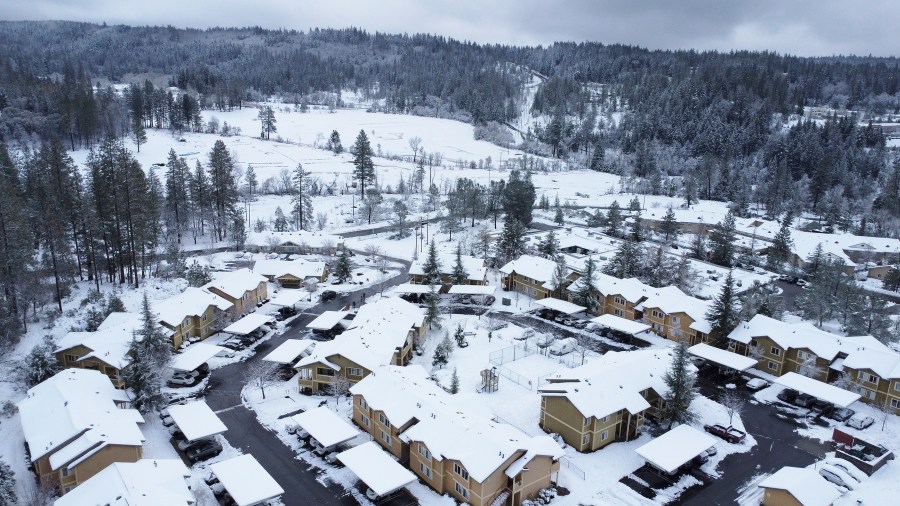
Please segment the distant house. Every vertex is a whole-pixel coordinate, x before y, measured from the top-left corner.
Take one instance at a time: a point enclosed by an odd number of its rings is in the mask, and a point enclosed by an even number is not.
[[[655,414],[662,404],[662,399],[669,391],[663,379],[666,372],[671,367],[671,349],[624,352],[610,352],[589,364],[550,377],[547,384],[538,389],[541,396],[540,426],[548,433],[558,433],[567,443],[580,452],[589,452],[597,450],[617,441],[628,441],[636,437],[647,414]]]
[[[75,489],[55,501],[54,506],[84,506],[97,504],[110,505],[126,505],[141,506],[145,505],[190,506],[196,502],[187,480],[192,474],[180,459],[143,459],[136,462],[115,462],[85,481]]]
[[[311,354],[302,359],[293,366],[298,370],[298,381],[301,392],[325,392],[337,377],[344,378],[353,385],[382,365],[407,365],[412,358],[414,343],[424,335],[426,319],[422,308],[396,297],[390,297],[362,306],[349,325],[349,329],[332,340],[318,344]]]
[[[759,487],[763,488],[762,506],[830,506],[842,495],[839,489],[820,475],[815,469],[788,467],[784,467],[779,470],[759,483]]]
[[[173,345],[177,348],[181,346],[184,341],[192,337],[204,339],[225,327],[229,323],[235,319],[232,309],[234,304],[223,297],[204,289],[190,287],[180,294],[158,303],[151,308],[158,314],[159,322],[171,332]]]
[[[262,259],[255,262],[253,269],[254,273],[261,275],[285,288],[302,288],[305,280],[309,278],[314,278],[319,282],[326,282],[329,271],[326,262],[298,259],[292,260]]]
[[[283,232],[269,231],[249,233],[247,243],[249,249],[256,251],[265,251],[283,254],[334,254],[338,247],[343,246],[343,238],[339,236],[325,233],[300,230],[301,231]]]
[[[553,277],[557,266],[554,261],[540,257],[528,255],[524,255],[509,262],[500,268],[502,286],[505,291],[516,291],[537,300],[550,296],[558,290]]]
[[[122,372],[132,362],[128,354],[134,334],[143,324],[140,314],[114,312],[109,315],[95,332],[72,331],[66,334],[57,344],[55,355],[60,365],[65,368],[77,368],[97,370],[107,375],[117,388],[124,388]],[[171,331],[160,325],[161,330],[171,333]]]
[[[234,317],[238,318],[254,311],[259,303],[267,298],[267,279],[263,276],[248,269],[238,269],[238,270],[218,275],[215,280],[202,287],[208,291],[224,298],[233,304],[231,311]]]
[[[463,267],[467,274],[467,280],[462,284],[471,285],[487,285],[487,269],[484,260],[474,257],[466,255],[461,255],[461,260]],[[441,291],[446,293],[450,286],[454,284],[452,280],[453,270],[456,264],[456,258],[455,254],[448,254],[446,255],[439,255],[439,264],[441,268],[442,280],[442,287]],[[409,269],[410,283],[417,284],[422,284],[424,281],[424,266],[427,260],[425,257],[421,257],[413,262]]]
[[[67,369],[28,390],[26,398],[17,403],[26,443],[39,480],[43,485],[57,488],[60,494],[65,494],[86,481],[114,462],[137,462],[141,457],[144,438],[139,426],[145,420],[135,409],[126,408],[129,399],[123,390],[117,390],[106,375],[98,371],[82,369]]]

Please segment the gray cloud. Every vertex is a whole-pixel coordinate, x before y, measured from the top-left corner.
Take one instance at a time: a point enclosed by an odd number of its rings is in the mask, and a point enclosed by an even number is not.
[[[158,0],[150,2],[125,2],[118,0],[32,0],[28,2],[0,2],[0,19],[64,19],[140,25],[167,24],[182,27],[239,26],[258,25],[270,28],[359,27],[372,31],[417,33],[424,32],[480,42],[535,45],[561,41],[592,41],[637,45],[654,49],[730,50],[734,49],[769,50],[806,56],[846,54],[900,55],[900,37],[896,37],[896,23],[900,18],[900,2],[889,0],[852,1],[842,0],[626,0],[620,1],[598,0],[448,0],[314,1],[268,0],[257,3],[232,0]]]

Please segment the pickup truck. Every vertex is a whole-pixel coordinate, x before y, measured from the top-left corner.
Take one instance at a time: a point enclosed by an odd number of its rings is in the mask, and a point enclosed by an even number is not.
[[[717,424],[713,425],[704,425],[704,429],[708,432],[725,440],[732,443],[740,443],[745,439],[746,433],[730,426],[726,427],[722,425]]]

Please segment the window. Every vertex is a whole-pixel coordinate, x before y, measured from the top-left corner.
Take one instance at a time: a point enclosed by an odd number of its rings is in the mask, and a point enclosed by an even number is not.
[[[600,438],[601,441],[606,441],[604,440],[608,439],[608,430],[606,430],[602,432]]]
[[[308,368],[305,368],[300,370],[300,379],[307,380],[311,380],[312,378],[312,370]]]
[[[468,479],[469,475],[469,474],[460,464],[456,463],[454,465],[454,472],[460,476],[464,479]]]
[[[362,369],[360,368],[347,368],[347,374],[350,376],[354,376],[361,377],[362,375]]]
[[[203,322],[206,322],[208,318],[206,313],[204,313],[201,318],[202,323]]]
[[[63,467],[61,471],[61,474],[63,477],[67,477],[73,474],[72,470],[71,470],[67,467]]]
[[[73,363],[78,361],[78,357],[74,355],[70,355],[66,354],[65,357],[67,363]]]
[[[892,398],[890,401],[890,406],[895,409],[900,409],[900,400]]]
[[[859,379],[862,381],[870,383],[877,385],[879,380],[880,379],[876,376],[872,374],[864,372],[860,372],[859,375]]]
[[[389,420],[383,413],[379,413],[379,421],[384,425],[390,425]]]
[[[900,381],[899,381],[894,384],[894,390],[900,391]]]
[[[361,422],[364,426],[369,427],[370,425],[370,419],[365,415],[360,415],[360,418]]]
[[[358,405],[359,403],[360,408],[365,410],[369,408],[368,407],[367,403],[363,397],[361,397],[360,396]]]
[[[780,348],[773,346],[771,348],[771,354],[775,356],[780,356],[782,351]]]
[[[662,317],[662,313],[654,309],[654,310],[651,311],[652,316],[656,318],[658,318]]]
[[[602,418],[602,422],[608,422],[610,418],[610,415],[607,415]]]
[[[189,317],[186,317],[183,321],[182,325],[185,327],[188,327],[189,325]]]
[[[589,417],[585,417],[583,420],[583,426],[588,426],[590,422],[590,418]]]
[[[420,463],[420,472],[428,478],[432,478],[432,470],[423,463]]]
[[[798,359],[803,360],[814,359],[817,357],[813,354],[808,352],[802,351],[798,351]]]
[[[391,447],[392,443],[392,437],[388,434],[382,430],[381,432],[380,430],[380,437],[387,447]]]
[[[876,398],[876,392],[865,388],[861,388],[859,393],[864,397],[870,400],[875,400]]]
[[[333,376],[335,375],[335,371],[333,369],[329,368],[317,368],[317,374],[321,376]]]
[[[418,444],[418,450],[421,456],[422,455],[425,459],[430,459],[431,457],[430,451],[422,444]]]
[[[615,297],[614,300],[615,303],[620,305],[624,305],[625,303],[624,299],[620,297]]]
[[[583,436],[583,440],[582,444],[585,445],[589,444],[590,438],[590,434],[584,434]]]
[[[468,499],[468,490],[460,484],[456,482],[455,487],[455,489],[457,493],[461,495],[466,499]]]
[[[615,310],[614,308],[614,314],[615,316],[624,317],[624,312],[621,310],[616,308]]]
[[[672,319],[671,318],[673,324],[679,324],[680,322],[680,318],[676,316],[673,316]]]
[[[779,367],[779,364],[775,362],[771,361],[769,361],[768,364],[768,369],[775,371],[778,371]]]

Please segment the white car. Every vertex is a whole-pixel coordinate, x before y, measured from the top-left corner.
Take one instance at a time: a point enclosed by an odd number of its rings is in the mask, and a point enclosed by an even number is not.
[[[767,381],[759,378],[753,378],[746,383],[746,388],[751,391],[758,391],[766,387],[770,384]]]
[[[535,331],[532,329],[526,329],[520,334],[514,337],[517,340],[526,340],[531,338],[535,336]]]
[[[856,480],[861,482],[868,477],[866,474],[850,462],[844,459],[834,457],[830,457],[825,459],[826,464],[839,468]]]
[[[560,339],[553,343],[549,348],[549,353],[555,355],[559,355],[559,356],[567,354],[575,350],[577,342],[575,338],[567,338],[563,339]]]
[[[828,481],[839,486],[853,491],[860,483],[847,473],[840,468],[827,464],[823,464],[819,470],[819,474]]]
[[[861,414],[855,414],[849,419],[845,423],[849,426],[857,429],[862,430],[870,426],[874,423],[874,418]]]

